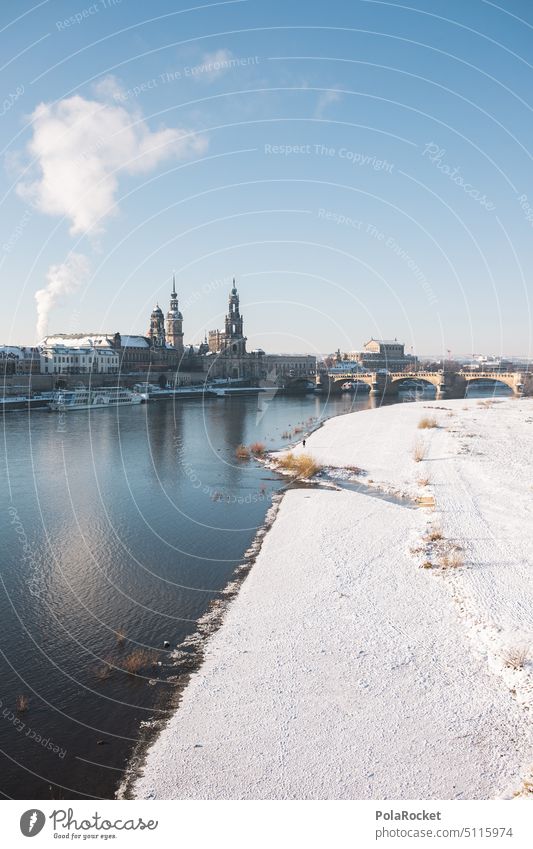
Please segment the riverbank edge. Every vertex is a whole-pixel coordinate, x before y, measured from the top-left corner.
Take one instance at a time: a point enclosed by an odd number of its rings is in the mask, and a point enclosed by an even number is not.
[[[254,457],[255,461],[279,476],[281,489],[273,495],[271,504],[248,549],[243,553],[243,562],[237,566],[225,587],[213,598],[204,614],[198,619],[195,631],[182,640],[172,655],[178,668],[180,660],[186,663],[186,670],[177,673],[175,685],[159,709],[165,712],[165,716],[152,719],[141,723],[141,733],[130,754],[115,792],[115,800],[134,800],[133,788],[142,771],[148,751],[158,738],[174,714],[178,711],[184,694],[192,676],[203,665],[207,643],[215,632],[222,626],[227,611],[232,601],[236,597],[259,556],[265,536],[273,525],[285,494],[291,484],[282,480],[288,476],[272,460],[275,454],[293,449],[333,418],[354,413],[358,410],[350,410],[323,418],[305,430],[300,438],[275,451],[265,453],[265,457]]]
[[[119,800],[134,800],[133,788],[142,771],[148,751],[179,708],[184,694],[194,673],[200,669],[204,662],[206,646],[213,635],[222,625],[231,602],[236,597],[254,565],[260,552],[266,535],[274,523],[286,491],[286,486],[272,496],[272,501],[263,522],[258,528],[250,546],[244,553],[242,562],[235,569],[233,575],[224,588],[213,598],[204,614],[198,619],[195,630],[180,642],[172,656],[177,666],[186,661],[186,669],[177,673],[175,685],[163,708],[165,716],[152,719],[141,724],[141,733],[130,754],[114,797]]]

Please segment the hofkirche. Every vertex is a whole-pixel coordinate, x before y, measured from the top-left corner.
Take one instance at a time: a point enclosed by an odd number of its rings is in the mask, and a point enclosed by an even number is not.
[[[281,382],[312,377],[316,370],[316,359],[314,355],[284,354],[267,354],[262,348],[247,351],[247,339],[244,333],[244,318],[240,310],[240,300],[234,277],[223,329],[211,330],[200,345],[184,344],[183,316],[180,310],[174,275],[169,307],[166,317],[158,303],[153,309],[146,336],[128,335],[117,332],[109,334],[95,333],[73,333],[48,335],[40,344],[40,373],[58,375],[79,374],[150,373],[154,376],[175,372],[179,381],[188,382],[198,380],[224,378],[255,381],[268,378]]]

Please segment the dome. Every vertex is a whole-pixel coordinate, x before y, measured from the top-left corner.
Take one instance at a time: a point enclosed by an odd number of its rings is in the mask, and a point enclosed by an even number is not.
[[[172,309],[168,311],[167,316],[167,320],[183,320],[183,316],[181,312],[178,310],[172,310]]]
[[[152,318],[156,318],[163,317],[163,314],[161,309],[158,304],[157,304],[151,314]]]

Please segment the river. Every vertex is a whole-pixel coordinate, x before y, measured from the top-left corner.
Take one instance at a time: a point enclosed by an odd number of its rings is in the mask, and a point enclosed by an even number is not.
[[[2,761],[0,790],[8,798],[110,798],[114,794],[143,722],[165,710],[174,670],[169,653],[195,629],[195,623],[231,577],[262,523],[274,492],[285,484],[254,461],[237,460],[236,446],[261,440],[268,451],[289,444],[325,418],[374,405],[374,398],[345,395],[326,400],[318,396],[278,397],[166,401],[136,407],[55,414],[44,412],[6,414],[2,420],[3,447],[0,455],[2,536],[0,607],[0,746]],[[145,652],[140,666],[133,675],[125,671]]]

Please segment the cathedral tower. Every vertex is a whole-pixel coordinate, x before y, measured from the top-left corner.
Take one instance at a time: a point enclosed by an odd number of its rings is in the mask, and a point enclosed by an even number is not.
[[[226,316],[225,323],[224,344],[227,351],[233,355],[242,355],[246,353],[246,338],[243,334],[243,317],[240,312],[239,301],[239,297],[235,283],[235,278],[233,278],[233,286],[229,298],[228,312]]]
[[[171,294],[170,307],[166,319],[166,335],[167,343],[178,351],[182,355],[184,351],[182,323],[183,323],[183,316],[179,310],[178,301],[175,285],[175,275],[173,275],[173,285]]]
[[[158,304],[157,304],[151,314],[149,331],[148,332],[148,336],[151,340],[151,344],[155,347],[165,347],[166,342],[163,311],[162,311]]]

